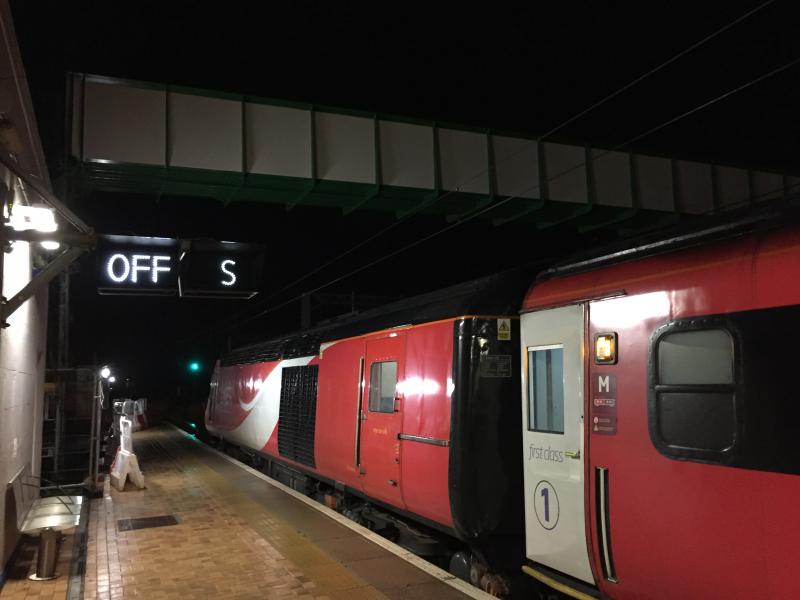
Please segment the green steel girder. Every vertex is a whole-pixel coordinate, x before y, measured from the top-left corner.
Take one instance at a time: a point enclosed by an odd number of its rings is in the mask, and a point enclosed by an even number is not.
[[[88,188],[106,191],[137,192],[156,195],[188,195],[214,198],[226,205],[232,202],[244,201],[282,204],[289,210],[298,205],[338,208],[346,215],[362,209],[393,211],[398,219],[417,214],[442,215],[451,224],[497,201],[498,209],[487,211],[481,218],[490,219],[495,227],[516,221],[529,223],[543,229],[574,220],[581,231],[612,227],[628,221],[630,229],[648,228],[651,222],[662,223],[666,217],[661,213],[647,210],[621,209],[590,204],[571,204],[540,199],[511,198],[504,202],[504,197],[471,193],[330,181],[326,180],[214,171],[187,168],[91,162],[81,163],[75,162],[69,174],[74,182]],[[667,213],[667,217],[674,218],[677,213]]]
[[[342,209],[343,215],[347,216],[359,209],[364,208],[374,200],[380,196],[382,187],[380,185],[376,185],[365,193],[362,200]]]

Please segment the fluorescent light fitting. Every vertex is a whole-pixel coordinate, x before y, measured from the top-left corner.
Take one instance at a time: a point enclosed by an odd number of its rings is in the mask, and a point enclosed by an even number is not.
[[[34,230],[42,232],[53,232],[58,229],[53,210],[49,208],[40,206],[33,206],[17,205],[13,207],[9,223],[15,231],[19,231]]]

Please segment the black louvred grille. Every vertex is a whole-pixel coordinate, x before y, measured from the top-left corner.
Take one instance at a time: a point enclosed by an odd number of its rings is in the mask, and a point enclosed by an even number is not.
[[[283,368],[280,401],[280,408],[278,432],[278,448],[281,456],[311,467],[315,467],[314,452],[315,423],[317,395],[318,365]]]

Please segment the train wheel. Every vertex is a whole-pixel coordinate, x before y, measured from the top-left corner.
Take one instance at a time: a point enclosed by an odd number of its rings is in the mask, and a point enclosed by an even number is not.
[[[463,551],[458,551],[451,556],[449,561],[448,570],[454,576],[468,583],[471,583],[471,560],[469,554]]]

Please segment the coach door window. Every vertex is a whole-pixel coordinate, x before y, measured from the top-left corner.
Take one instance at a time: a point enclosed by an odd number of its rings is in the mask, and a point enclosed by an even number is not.
[[[371,365],[370,374],[369,405],[369,411],[374,412],[394,413],[394,409],[395,393],[397,381],[397,362],[393,361],[386,361],[384,362],[376,362]]]
[[[563,345],[532,348],[527,349],[527,359],[528,427],[529,431],[564,434],[564,402]]]
[[[680,458],[700,458],[704,460],[719,460],[731,450],[736,440],[734,342],[730,333],[723,329],[700,329],[668,330],[655,338],[653,369],[651,376],[650,430],[652,439],[663,453]]]

